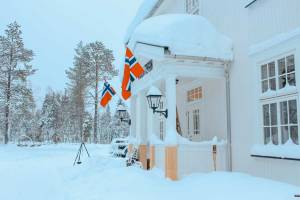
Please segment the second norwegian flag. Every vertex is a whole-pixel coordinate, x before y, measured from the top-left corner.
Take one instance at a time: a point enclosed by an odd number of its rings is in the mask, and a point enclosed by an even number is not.
[[[130,50],[127,46],[126,51],[125,65],[123,78],[122,85],[122,95],[125,100],[127,100],[131,95],[131,84],[135,79],[139,79],[142,75],[144,73],[144,69],[143,68],[137,61],[131,50]]]
[[[106,106],[112,98],[116,93],[114,89],[111,87],[109,83],[105,82],[104,85],[103,89],[100,103],[102,107],[106,107]]]

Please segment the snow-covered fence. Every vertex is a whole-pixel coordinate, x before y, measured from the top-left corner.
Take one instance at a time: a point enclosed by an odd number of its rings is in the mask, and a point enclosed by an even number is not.
[[[180,144],[178,148],[178,173],[180,177],[189,174],[197,172],[210,172],[214,170],[214,164],[212,150],[212,142],[202,142],[200,143]],[[217,143],[217,152],[216,165],[217,171],[225,171],[227,168],[226,158],[227,152],[227,148],[225,143]]]

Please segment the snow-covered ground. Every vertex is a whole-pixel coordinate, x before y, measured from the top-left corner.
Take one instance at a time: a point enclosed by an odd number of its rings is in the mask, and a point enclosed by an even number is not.
[[[300,192],[300,188],[283,183],[252,177],[244,174],[234,173],[225,173],[221,172],[206,174],[195,174],[178,181],[174,182],[164,179],[163,175],[159,170],[145,171],[134,167],[126,168],[122,159],[111,158],[108,153],[109,146],[101,145],[86,145],[92,157],[88,159],[84,153],[83,164],[72,167],[74,157],[79,146],[77,145],[53,145],[31,148],[22,148],[11,145],[6,146],[0,145],[0,199],[11,200],[121,200],[129,200],[141,199],[145,200],[162,199],[171,199],[178,200],[182,199],[223,200],[264,200],[268,199],[277,200],[289,200],[294,199],[293,195]]]

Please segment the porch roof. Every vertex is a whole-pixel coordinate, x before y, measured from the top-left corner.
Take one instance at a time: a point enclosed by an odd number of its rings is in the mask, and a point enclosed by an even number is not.
[[[144,21],[139,25],[137,27],[131,36],[128,46],[133,49],[134,49],[137,43],[142,43],[159,46],[163,46],[169,49],[171,54],[176,55],[206,57],[227,60],[232,60],[233,55],[232,50],[232,43],[230,39],[218,32],[210,22],[201,16],[182,14],[166,14],[168,15],[163,15],[152,17]]]

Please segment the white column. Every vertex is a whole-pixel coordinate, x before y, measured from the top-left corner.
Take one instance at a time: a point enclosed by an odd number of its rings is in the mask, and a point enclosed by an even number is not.
[[[153,119],[153,110],[148,107],[150,106],[146,105],[147,109],[147,137],[149,142],[151,143],[151,139],[155,133],[154,134]]]
[[[136,132],[135,131],[136,137],[136,139],[139,144],[140,144],[141,140],[141,100],[140,95],[138,92],[136,99],[136,118],[135,120],[136,124],[135,128]]]
[[[131,122],[130,131],[130,135],[129,137],[130,141],[136,138],[136,121],[135,121],[137,117],[136,114],[136,96],[132,96],[131,98],[130,105],[130,116]]]
[[[165,141],[166,145],[172,146],[173,145],[177,145],[177,133],[178,135],[176,128],[176,77],[175,75],[171,75],[167,77],[165,81],[166,95],[167,106],[168,112],[168,117],[166,120],[166,136]]]
[[[143,92],[139,92],[137,96],[136,109],[137,109],[136,122],[136,129],[137,139],[140,145],[141,144],[146,144],[147,142],[147,137],[146,122],[146,118],[145,120],[146,114],[146,110],[147,108],[145,104],[145,98],[146,98]]]

